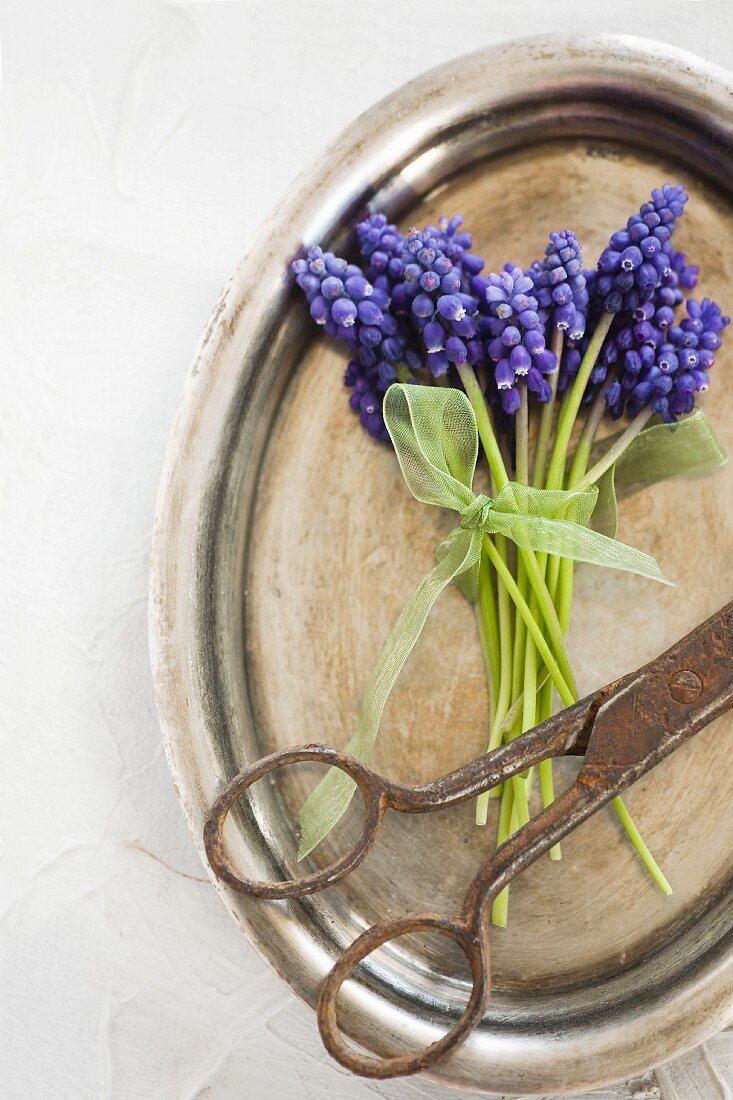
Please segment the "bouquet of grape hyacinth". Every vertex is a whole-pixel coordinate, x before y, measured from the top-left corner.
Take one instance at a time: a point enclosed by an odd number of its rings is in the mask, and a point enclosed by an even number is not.
[[[707,472],[723,464],[726,455],[696,401],[706,390],[728,318],[711,299],[691,297],[700,273],[674,245],[675,232],[688,199],[683,186],[662,185],[609,241],[594,269],[585,269],[579,240],[571,230],[551,233],[542,258],[525,270],[511,262],[488,276],[459,215],[404,234],[377,212],[356,225],[359,265],[314,246],[291,266],[296,283],[305,294],[313,321],[350,351],[345,380],[351,407],[370,436],[394,449],[408,487],[418,501],[456,510],[458,524],[436,551],[436,564],[403,610],[365,686],[356,731],[346,749],[365,761],[372,753],[385,702],[440,592],[453,582],[475,606],[490,703],[489,750],[549,718],[558,700],[567,707],[578,699],[565,639],[571,618],[574,571],[577,561],[633,572],[669,584],[653,558],[616,540],[616,495],[675,475]],[[476,823],[487,824],[489,797],[498,793],[498,844],[530,820],[529,795],[536,778],[543,808],[554,800],[551,760],[476,800]],[[301,858],[311,851],[342,816],[355,790],[351,779],[332,769],[310,796],[301,810]],[[672,891],[620,797],[612,804],[635,850],[662,892]],[[472,484],[480,443],[490,476],[490,494],[476,493]],[[507,923],[507,889],[495,901],[491,918],[500,925]],[[599,431],[608,418],[620,423],[616,432]],[[550,858],[561,859],[559,844]]]

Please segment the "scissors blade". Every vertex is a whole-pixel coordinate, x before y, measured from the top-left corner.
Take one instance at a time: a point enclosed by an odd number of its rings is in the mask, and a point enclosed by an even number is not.
[[[733,603],[730,603],[649,664],[598,693],[596,707],[584,763],[579,778],[584,782],[628,786],[733,705]]]
[[[733,706],[733,606],[732,602],[651,663],[598,692],[556,717],[570,721],[570,740],[580,745],[588,725],[591,729],[585,758],[575,782],[552,803],[507,840],[480,869],[466,896],[463,913],[467,921],[480,928],[493,898],[519,873],[715,718]]]

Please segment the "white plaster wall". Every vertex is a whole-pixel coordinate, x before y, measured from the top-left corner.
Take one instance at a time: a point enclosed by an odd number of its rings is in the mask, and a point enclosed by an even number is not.
[[[4,1100],[259,1098],[440,1098],[451,1092],[418,1080],[372,1084],[350,1078],[322,1054],[313,1017],[255,956],[204,877],[169,781],[152,701],[146,638],[148,544],[162,452],[186,369],[213,302],[261,220],[306,162],[364,108],[417,73],[470,48],[526,33],[611,30],[659,37],[731,64],[732,0],[553,0],[370,0],[246,0],[242,2],[167,3],[142,0],[1,0],[0,13],[3,89],[0,170],[0,476],[2,508],[0,543],[2,770],[0,774],[0,1097]],[[690,1100],[722,1097],[733,1078],[733,1042],[723,1035],[692,1057],[602,1096]]]

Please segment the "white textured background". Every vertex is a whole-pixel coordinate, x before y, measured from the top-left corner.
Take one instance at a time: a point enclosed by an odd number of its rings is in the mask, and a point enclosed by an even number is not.
[[[2,0],[0,8],[3,90],[0,220],[0,407],[2,660],[0,666],[2,765],[0,780],[0,1096],[3,1100],[259,1098],[434,1099],[454,1094],[419,1080],[370,1084],[350,1078],[322,1054],[313,1017],[258,960],[205,880],[168,779],[152,701],[146,634],[148,547],[161,456],[187,366],[215,299],[261,220],[306,162],[362,110],[415,74],[473,47],[526,33],[610,30],[659,37],[731,65],[732,0],[614,0],[523,0],[250,0],[246,2],[162,3],[151,0]],[[718,1100],[733,1081],[733,1041],[724,1034],[694,1055],[598,1098]]]

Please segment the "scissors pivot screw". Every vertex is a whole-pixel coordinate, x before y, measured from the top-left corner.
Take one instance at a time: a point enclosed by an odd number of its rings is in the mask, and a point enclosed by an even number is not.
[[[673,699],[680,704],[689,704],[694,702],[701,696],[703,689],[703,682],[698,674],[690,670],[682,670],[674,675],[669,682],[669,689]]]

